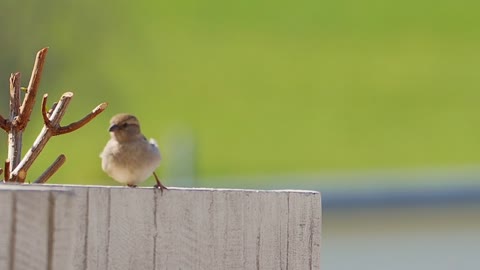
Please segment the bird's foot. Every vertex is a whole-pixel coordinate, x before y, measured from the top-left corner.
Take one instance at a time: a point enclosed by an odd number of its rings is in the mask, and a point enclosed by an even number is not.
[[[154,188],[160,189],[163,193],[163,190],[168,190],[168,188],[164,186],[164,185],[159,182],[158,183],[154,185]]]
[[[137,185],[133,185],[127,184],[128,187],[135,188],[137,187]]]
[[[155,186],[154,184],[154,188],[159,189],[160,189],[162,194],[163,194],[163,190],[168,190],[168,188],[161,183],[158,177],[155,172],[153,172],[154,178],[155,176],[156,184]]]

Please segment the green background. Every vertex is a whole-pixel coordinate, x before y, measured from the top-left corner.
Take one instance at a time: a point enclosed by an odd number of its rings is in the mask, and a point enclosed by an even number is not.
[[[119,112],[129,112],[139,116],[145,136],[158,139],[166,163],[157,172],[169,179],[169,159],[176,150],[171,144],[179,132],[192,134],[196,148],[194,160],[197,176],[201,178],[243,176],[424,168],[454,168],[478,165],[480,129],[478,124],[480,89],[480,2],[467,0],[451,1],[353,1],[214,1],[17,1],[9,0],[0,2],[0,39],[1,113],[6,117],[8,110],[8,77],[11,72],[22,71],[22,86],[27,85],[36,52],[43,47],[50,47],[39,94],[49,93],[51,103],[66,91],[73,91],[75,96],[63,121],[67,124],[80,118],[102,101],[110,102],[108,109],[91,123],[74,133],[52,138],[30,172],[29,179],[33,181],[61,152],[67,156],[67,162],[53,178],[51,183],[116,184],[101,171],[99,155],[109,137],[107,130],[110,117]],[[41,128],[39,99],[25,136],[24,151],[29,147]],[[232,184],[205,180],[196,183],[203,186],[228,186]],[[6,143],[1,143],[0,159],[6,158]],[[166,185],[176,185],[167,179]]]

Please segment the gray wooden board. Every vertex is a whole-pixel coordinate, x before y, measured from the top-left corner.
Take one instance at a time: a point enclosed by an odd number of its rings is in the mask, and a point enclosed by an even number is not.
[[[263,191],[249,190],[172,188],[162,193],[158,189],[90,186],[64,186],[73,192],[60,194],[56,185],[33,186],[28,196],[24,196],[26,189],[21,192],[7,190],[0,185],[0,203],[6,207],[0,208],[0,269],[35,269],[71,269],[62,266],[69,262],[72,270],[173,269],[319,269],[320,259],[321,201],[319,192],[310,191]]]
[[[1,184],[0,189],[0,214],[2,218],[0,224],[0,269],[22,269],[41,270],[70,269],[71,263],[73,233],[70,214],[75,211],[71,207],[74,194],[62,188],[49,187],[38,187],[27,185],[19,185]]]
[[[262,191],[248,190],[172,188],[163,192],[149,188],[95,187],[71,186],[77,194],[78,205],[86,223],[78,222],[76,250],[85,254],[79,254],[75,269],[211,269],[319,269],[320,259],[320,237],[321,215],[320,193],[310,191]]]
[[[0,269],[10,269],[11,257],[12,239],[13,230],[12,226],[14,223],[14,214],[13,216],[15,206],[14,193],[13,191],[5,190],[0,190]]]

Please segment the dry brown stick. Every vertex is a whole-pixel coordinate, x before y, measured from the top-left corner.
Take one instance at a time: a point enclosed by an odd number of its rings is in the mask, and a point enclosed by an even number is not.
[[[36,180],[35,179],[34,183],[43,183],[47,182],[50,177],[57,172],[60,167],[65,163],[66,159],[65,155],[61,154],[52,164],[51,166],[47,168],[43,174]]]
[[[42,73],[45,60],[48,50],[48,48],[43,48],[37,53],[29,84],[27,88],[27,92],[24,99],[20,109],[20,114],[14,123],[18,128],[20,130],[24,130],[30,118],[35,102],[36,95],[40,81]]]
[[[45,125],[44,126],[34,142],[32,146],[25,155],[19,165],[13,170],[12,175],[13,176],[18,178],[20,182],[24,182],[26,175],[26,173],[45,146],[49,139],[53,136],[55,128],[50,128]],[[64,115],[70,101],[73,95],[74,94],[70,92],[68,92],[63,94],[58,103],[49,120],[53,127],[59,126],[60,121]]]
[[[66,126],[60,127],[59,128],[55,130],[54,136],[59,135],[60,135],[72,132],[80,128],[85,125],[89,122],[99,114],[105,110],[108,104],[105,102],[103,103],[102,103],[96,107],[88,114],[85,117],[78,121],[70,124]]]
[[[19,163],[21,158],[22,148],[22,135],[23,131],[13,124],[10,128],[8,136],[8,157],[7,157],[10,162],[10,170],[14,169]],[[13,123],[20,113],[20,106],[21,102],[20,97],[20,73],[18,72],[14,74],[11,74],[10,79],[10,121]],[[14,177],[13,179],[8,179],[5,181],[17,181]]]
[[[60,122],[64,115],[71,99],[74,93],[68,92],[63,94],[50,116],[46,110],[46,95],[42,102],[42,114],[44,117],[45,124],[37,138],[18,166],[12,173],[15,177],[18,177],[19,181],[24,182],[27,172],[33,163],[45,146],[49,139],[53,136],[71,132],[83,126],[100,113],[107,107],[107,103],[103,103],[98,106],[84,118],[77,122],[71,124],[65,127],[60,127]]]
[[[52,128],[51,121],[49,119],[49,114],[46,108],[47,104],[46,106],[48,95],[49,94],[44,94],[44,95],[42,99],[41,110],[44,123],[47,127]]]
[[[10,178],[10,161],[7,159],[4,164],[4,181],[7,182]]]
[[[10,128],[10,122],[2,116],[0,114],[0,128],[6,131],[7,132],[9,132]]]

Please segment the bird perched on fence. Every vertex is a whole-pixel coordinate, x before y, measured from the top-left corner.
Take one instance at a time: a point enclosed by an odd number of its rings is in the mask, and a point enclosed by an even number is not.
[[[161,157],[156,141],[151,138],[149,142],[141,132],[138,119],[133,115],[121,113],[114,116],[110,122],[109,132],[111,137],[100,156],[102,160],[102,169],[111,177],[117,181],[130,187],[135,187],[140,183],[146,180],[150,175],[154,175],[156,182],[155,187],[162,190],[167,189],[160,181],[154,171],[159,165]]]

